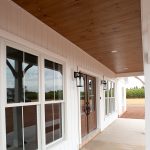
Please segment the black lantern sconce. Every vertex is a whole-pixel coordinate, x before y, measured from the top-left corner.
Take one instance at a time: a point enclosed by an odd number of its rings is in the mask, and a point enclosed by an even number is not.
[[[105,80],[101,80],[101,84],[103,85],[103,90],[107,90],[107,81]]]
[[[74,78],[76,78],[76,83],[77,87],[83,87],[84,86],[84,82],[82,74],[79,72],[74,72]]]

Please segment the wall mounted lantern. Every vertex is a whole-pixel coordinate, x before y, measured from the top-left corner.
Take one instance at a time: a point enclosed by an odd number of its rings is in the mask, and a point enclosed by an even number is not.
[[[76,83],[77,87],[83,87],[84,86],[84,82],[83,78],[82,73],[78,72],[74,72],[74,78],[76,78]]]
[[[101,80],[101,84],[103,85],[103,90],[107,90],[107,81],[105,80]]]

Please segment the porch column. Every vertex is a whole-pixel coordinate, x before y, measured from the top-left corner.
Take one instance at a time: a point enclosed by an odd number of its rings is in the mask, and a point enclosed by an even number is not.
[[[146,150],[150,150],[150,0],[141,0],[141,4],[142,24],[142,32],[143,48],[143,52],[144,64],[144,68],[145,84],[145,112],[146,128]]]

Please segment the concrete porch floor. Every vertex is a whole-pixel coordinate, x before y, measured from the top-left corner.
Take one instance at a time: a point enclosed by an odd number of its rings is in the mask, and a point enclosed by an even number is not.
[[[145,120],[141,119],[127,119],[119,118],[101,133],[94,138],[94,139],[84,146],[81,150],[144,150],[145,148]]]

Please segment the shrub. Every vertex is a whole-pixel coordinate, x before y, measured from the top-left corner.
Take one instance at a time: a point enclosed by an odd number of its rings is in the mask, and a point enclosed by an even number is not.
[[[126,98],[145,98],[145,92],[143,87],[141,88],[134,87],[136,88],[127,89],[126,92]]]

